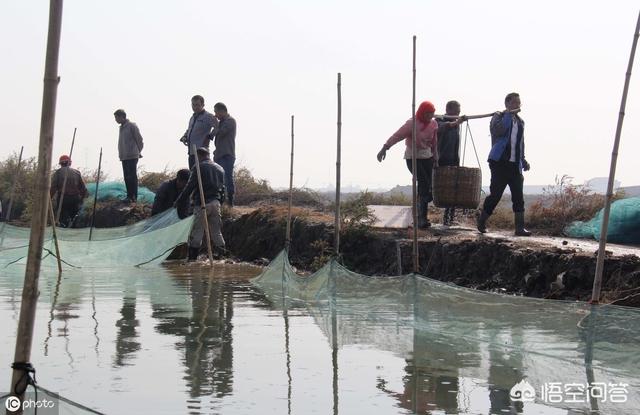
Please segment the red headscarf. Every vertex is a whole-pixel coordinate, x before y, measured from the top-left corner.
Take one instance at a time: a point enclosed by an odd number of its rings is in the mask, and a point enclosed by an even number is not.
[[[435,113],[435,106],[429,101],[423,101],[419,106],[416,112],[416,120],[419,120],[423,125],[421,129],[422,131],[425,127],[426,129],[427,124],[424,124],[423,120],[424,116],[424,114],[429,112],[434,113]]]

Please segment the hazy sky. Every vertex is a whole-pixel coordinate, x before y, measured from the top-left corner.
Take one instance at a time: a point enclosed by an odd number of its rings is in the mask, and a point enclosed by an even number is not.
[[[533,170],[525,174],[525,184],[552,184],[556,175],[571,174],[577,183],[608,172],[622,89],[639,6],[637,0],[607,2],[585,1],[388,1],[366,0],[154,1],[132,0],[91,1],[67,0],[64,5],[54,158],[69,151],[73,129],[78,128],[73,166],[96,168],[100,146],[104,147],[103,165],[111,180],[123,177],[117,154],[118,129],[112,114],[120,106],[141,129],[145,146],[139,167],[149,171],[187,167],[186,148],[178,140],[188,126],[191,95],[202,94],[211,113],[215,102],[225,102],[238,123],[237,162],[276,186],[289,186],[290,115],[296,116],[295,186],[323,187],[335,181],[336,133],[336,77],[342,72],[343,111],[342,184],[380,189],[411,182],[402,158],[404,143],[396,144],[381,165],[374,157],[385,140],[411,116],[411,74],[412,35],[417,35],[417,101],[431,100],[442,113],[447,100],[458,99],[466,115],[502,110],[505,93],[520,92],[526,126],[526,149]],[[3,1],[0,5],[0,125],[2,137],[1,159],[25,146],[26,156],[37,156],[49,2],[43,0]],[[640,185],[638,170],[640,151],[640,67],[637,63],[631,82],[616,177],[624,185]],[[486,183],[490,180],[486,158],[490,143],[487,119],[470,122]],[[467,148],[466,165],[478,166],[472,148]]]

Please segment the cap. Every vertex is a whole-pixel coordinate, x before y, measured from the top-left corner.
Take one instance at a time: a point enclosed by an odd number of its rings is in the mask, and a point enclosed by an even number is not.
[[[60,164],[70,162],[71,160],[69,156],[67,155],[62,155],[61,157],[60,155],[59,162]]]
[[[195,150],[199,153],[210,154],[210,152],[209,148],[205,147],[200,147]]]

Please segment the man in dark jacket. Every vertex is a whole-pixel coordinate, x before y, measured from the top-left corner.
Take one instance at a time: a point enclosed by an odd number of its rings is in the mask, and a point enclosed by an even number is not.
[[[171,208],[186,185],[188,181],[190,173],[189,169],[180,169],[174,179],[168,180],[162,183],[156,192],[152,208],[152,216],[163,212]],[[188,200],[185,200],[182,204],[177,207],[179,217],[184,219],[187,215]]]
[[[54,172],[51,178],[50,196],[53,200],[55,195],[58,195],[55,205],[57,208],[61,202],[61,207],[59,221],[59,227],[70,227],[81,207],[84,199],[87,195],[87,190],[85,184],[79,171],[70,167],[71,163],[70,157],[66,155],[62,155],[59,159],[60,168]]]
[[[438,144],[439,166],[460,166],[460,160],[459,151],[460,143],[460,135],[459,128],[460,124],[466,120],[465,116],[454,118],[459,116],[461,107],[458,101],[453,100],[446,103],[446,117],[435,118],[438,123]],[[451,225],[454,219],[455,213],[455,208],[445,208],[443,216],[443,224],[447,226]]]
[[[216,117],[219,121],[219,123],[214,142],[215,146],[214,155],[214,162],[223,167],[225,174],[225,181],[226,199],[229,206],[233,206],[235,189],[233,174],[235,159],[236,120],[229,114],[226,105],[223,103],[219,102],[214,105],[214,112]]]
[[[198,163],[200,168],[205,207],[202,207],[200,191],[198,184],[197,169],[195,165],[191,170],[187,184],[178,197],[173,206],[178,206],[186,200],[193,194],[194,210],[194,223],[189,238],[189,260],[195,260],[200,250],[205,232],[205,223],[204,216],[206,212],[211,237],[217,252],[224,252],[225,244],[221,231],[221,204],[224,199],[224,171],[222,167],[211,160],[209,156],[209,149],[205,147],[197,148]]]
[[[494,114],[490,123],[490,129],[492,140],[492,147],[488,160],[491,172],[490,193],[486,198],[477,221],[477,228],[482,233],[487,232],[486,222],[499,202],[507,185],[510,189],[514,216],[516,236],[530,236],[531,234],[524,226],[523,170],[528,171],[530,167],[525,157],[524,150],[524,122],[519,115],[521,103],[519,93],[509,93],[505,98],[505,111]]]

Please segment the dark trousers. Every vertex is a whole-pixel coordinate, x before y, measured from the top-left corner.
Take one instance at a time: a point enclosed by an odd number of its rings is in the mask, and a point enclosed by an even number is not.
[[[416,159],[417,173],[416,171],[417,189],[419,200],[423,203],[428,203],[432,201],[432,180],[433,158],[428,159]],[[407,168],[412,173],[412,159],[406,159]]]
[[[189,155],[188,158],[188,162],[189,170],[191,170],[195,164],[195,155]]]
[[[127,198],[131,201],[137,201],[138,189],[137,167],[138,159],[131,159],[127,160],[122,160],[123,173],[127,194]]]
[[[63,198],[61,209],[60,211],[59,226],[64,228],[71,227],[73,223],[73,221],[77,215],[82,205],[82,198],[77,195],[65,195],[64,200]],[[59,201],[57,201],[55,206],[58,206]]]
[[[224,172],[224,183],[226,191],[227,199],[231,205],[233,201],[233,196],[235,192],[234,180],[233,179],[233,174],[235,159],[232,155],[228,154],[214,160],[218,164],[223,168]]]
[[[524,178],[520,171],[517,163],[505,161],[490,161],[489,163],[491,172],[490,195],[485,198],[483,209],[487,214],[491,215],[499,202],[507,185],[509,186],[511,194],[513,212],[524,212],[523,182]]]

